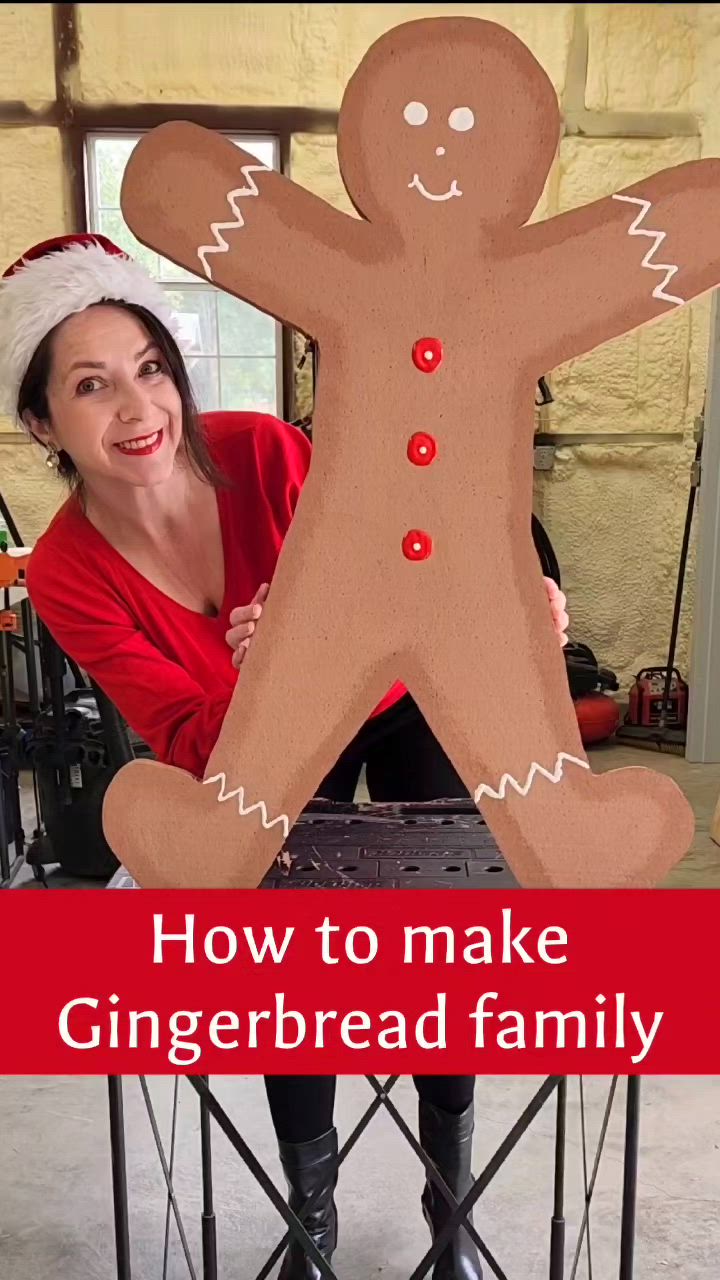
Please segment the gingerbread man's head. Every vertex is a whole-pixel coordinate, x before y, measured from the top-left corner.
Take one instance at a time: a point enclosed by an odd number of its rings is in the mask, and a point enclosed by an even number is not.
[[[529,219],[540,197],[560,139],[560,117],[556,94],[547,76],[528,49],[508,30],[486,20],[454,17],[422,19],[392,29],[371,47],[348,84],[341,108],[338,130],[338,153],[343,180],[358,212],[374,223],[389,223],[423,241],[461,234],[473,235],[500,223],[519,227]]]

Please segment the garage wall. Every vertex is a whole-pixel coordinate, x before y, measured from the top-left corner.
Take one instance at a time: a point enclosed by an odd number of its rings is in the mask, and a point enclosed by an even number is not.
[[[413,16],[452,12],[490,17],[513,29],[542,61],[561,98],[568,129],[538,217],[587,202],[667,165],[702,155],[720,155],[720,4],[497,4],[493,5],[355,4],[186,5],[118,4],[63,6],[2,4],[0,10],[0,264],[2,268],[34,241],[73,228],[68,148],[52,116],[58,92],[67,105],[168,104],[337,109],[345,81],[368,45],[381,31]],[[537,475],[536,507],[558,549],[576,633],[627,681],[639,666],[664,659],[693,446],[691,429],[703,399],[709,306],[706,300],[551,374],[556,402],[540,424],[559,438],[553,469]],[[32,448],[6,423],[0,425],[0,469],[3,487],[27,540],[37,537],[61,494]],[[336,166],[333,135],[297,132],[291,142],[293,176],[332,201],[347,206]],[[58,11],[74,9],[80,45],[78,62],[63,76],[56,59]],[[687,658],[688,606],[680,661]]]

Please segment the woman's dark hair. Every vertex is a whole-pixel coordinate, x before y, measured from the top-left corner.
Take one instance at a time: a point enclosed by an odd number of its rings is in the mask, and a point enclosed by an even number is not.
[[[185,363],[173,336],[157,317],[140,305],[109,299],[106,304],[114,306],[133,315],[143,324],[162,356],[168,372],[179,394],[182,412],[182,438],[188,461],[198,475],[216,487],[222,487],[225,482],[210,454],[200,421]],[[35,351],[22,381],[18,396],[17,414],[20,419],[28,412],[39,420],[46,421],[50,418],[47,389],[52,366],[53,340],[56,328],[44,337]],[[81,487],[82,480],[72,460],[64,450],[59,452],[58,472],[75,491]]]

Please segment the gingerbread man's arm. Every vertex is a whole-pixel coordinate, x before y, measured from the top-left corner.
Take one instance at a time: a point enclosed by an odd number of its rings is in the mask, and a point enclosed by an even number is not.
[[[709,159],[687,163],[664,171],[607,198],[523,229],[518,238],[522,249],[512,265],[525,284],[524,296],[531,349],[540,369],[552,368],[669,312],[720,284],[720,160]]]
[[[121,192],[122,214],[138,240],[181,266],[310,336],[318,336],[324,322],[344,312],[354,261],[362,254],[368,225],[344,214],[275,171],[270,170],[223,135],[187,122],[174,122],[157,127],[137,143],[126,169]]]

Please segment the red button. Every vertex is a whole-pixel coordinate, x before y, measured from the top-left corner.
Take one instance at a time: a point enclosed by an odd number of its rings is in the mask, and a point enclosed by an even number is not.
[[[422,338],[414,344],[412,351],[413,361],[417,368],[423,372],[432,373],[439,367],[443,357],[442,342],[436,338]]]
[[[421,561],[426,559],[432,554],[432,540],[429,534],[419,530],[411,530],[405,535],[402,545],[403,553],[408,560],[415,561]]]
[[[408,442],[407,455],[411,463],[418,466],[426,466],[433,462],[437,453],[437,448],[435,440],[430,434],[420,432],[413,435]]]

